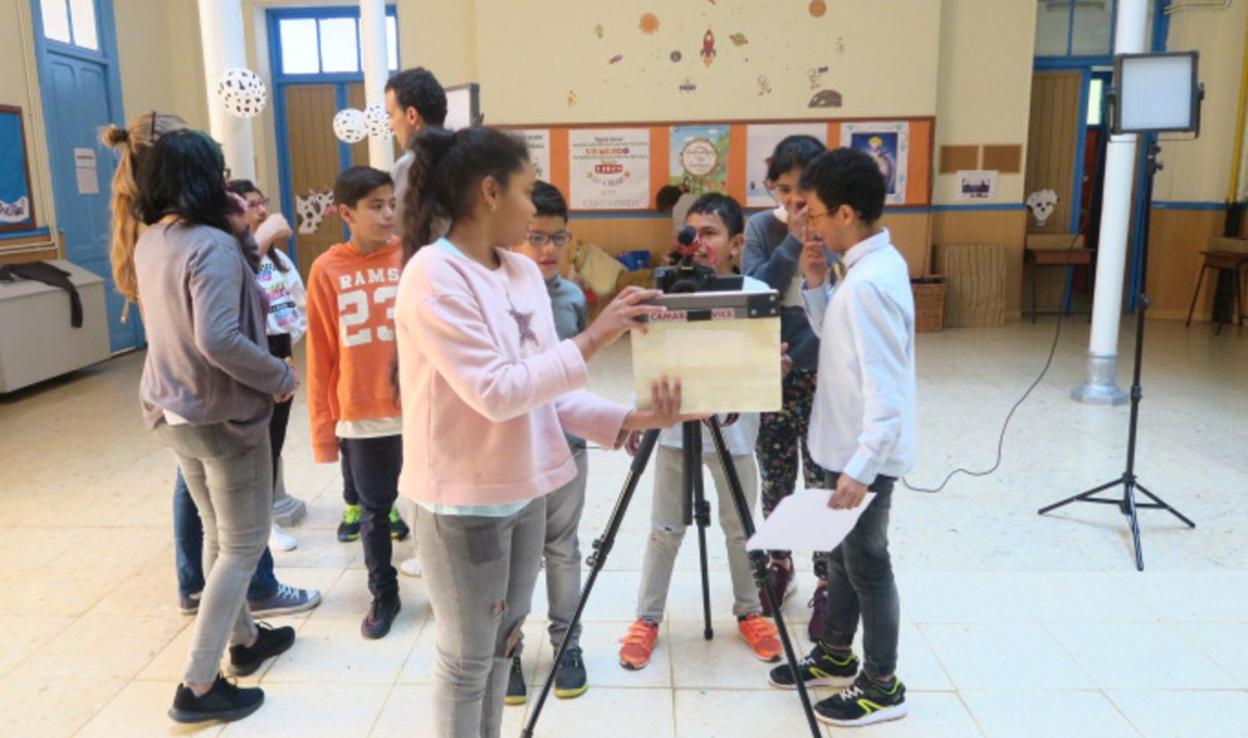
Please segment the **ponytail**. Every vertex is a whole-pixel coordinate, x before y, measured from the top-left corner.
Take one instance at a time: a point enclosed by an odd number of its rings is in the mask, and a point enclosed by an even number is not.
[[[426,128],[412,138],[410,147],[415,157],[409,170],[404,206],[403,241],[404,263],[419,250],[449,230],[449,225],[470,215],[476,203],[476,192],[482,179],[490,175],[505,188],[512,174],[530,159],[522,138],[498,129],[486,127],[473,127],[452,132],[438,128]]]
[[[135,212],[135,204],[138,198],[136,175],[143,155],[161,135],[187,126],[186,122],[174,115],[154,111],[136,116],[125,129],[112,125],[106,126],[101,135],[101,142],[118,152],[118,163],[113,176],[110,208],[112,212],[110,259],[115,288],[129,303],[137,303],[139,297],[133,259],[134,249],[142,226]]]

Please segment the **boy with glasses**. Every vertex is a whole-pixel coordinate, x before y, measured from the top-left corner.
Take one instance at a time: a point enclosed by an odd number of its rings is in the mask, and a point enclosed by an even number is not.
[[[578,472],[572,481],[546,498],[546,534],[544,552],[551,641],[556,653],[565,638],[572,639],[556,674],[555,693],[558,698],[576,698],[588,690],[587,677],[579,644],[580,626],[572,633],[569,628],[581,590],[581,557],[577,532],[584,505],[587,475],[586,442],[569,434],[566,439],[573,453]],[[588,324],[587,302],[580,288],[560,275],[560,255],[573,238],[568,229],[568,209],[565,199],[557,188],[543,181],[536,181],[531,198],[537,211],[529,224],[526,240],[512,249],[536,262],[547,284],[557,335],[562,340],[573,337],[585,330]],[[507,705],[521,705],[527,701],[527,691],[520,659],[522,643],[516,644],[506,696]]]

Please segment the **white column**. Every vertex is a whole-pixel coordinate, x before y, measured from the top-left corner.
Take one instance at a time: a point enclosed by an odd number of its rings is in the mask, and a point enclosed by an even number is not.
[[[1112,136],[1108,142],[1093,307],[1092,328],[1088,359],[1088,380],[1072,392],[1073,399],[1090,404],[1122,404],[1128,400],[1128,395],[1116,386],[1116,376],[1119,329],[1121,320],[1122,298],[1136,159],[1137,137],[1132,135]],[[1117,10],[1115,54],[1144,52],[1147,21],[1147,0],[1119,0]]]
[[[216,92],[219,78],[225,70],[232,68],[247,68],[241,0],[198,0],[199,17],[208,103],[210,134],[222,145],[227,165],[233,178],[255,179],[255,162],[251,120],[230,115],[217,100]]]
[[[376,105],[384,107],[384,89],[388,76],[388,53],[385,20],[385,0],[360,0],[360,15],[361,57],[363,68],[366,106]],[[394,163],[392,139],[388,136],[384,138],[369,137],[369,158],[371,166],[389,172]]]

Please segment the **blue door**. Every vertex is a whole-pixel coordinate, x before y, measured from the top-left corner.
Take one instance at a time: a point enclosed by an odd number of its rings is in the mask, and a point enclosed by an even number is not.
[[[104,278],[111,351],[117,352],[140,347],[146,342],[137,310],[131,310],[123,323],[124,300],[115,289],[109,262],[111,178],[116,164],[112,150],[100,143],[100,131],[110,123],[123,123],[112,28],[111,0],[32,0],[43,102],[58,228],[64,233],[66,259]]]

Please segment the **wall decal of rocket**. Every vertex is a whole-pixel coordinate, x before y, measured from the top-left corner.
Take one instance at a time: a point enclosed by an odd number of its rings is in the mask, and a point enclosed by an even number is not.
[[[713,62],[717,54],[715,46],[715,38],[712,31],[709,27],[704,35],[701,56],[705,65],[709,67]]]

